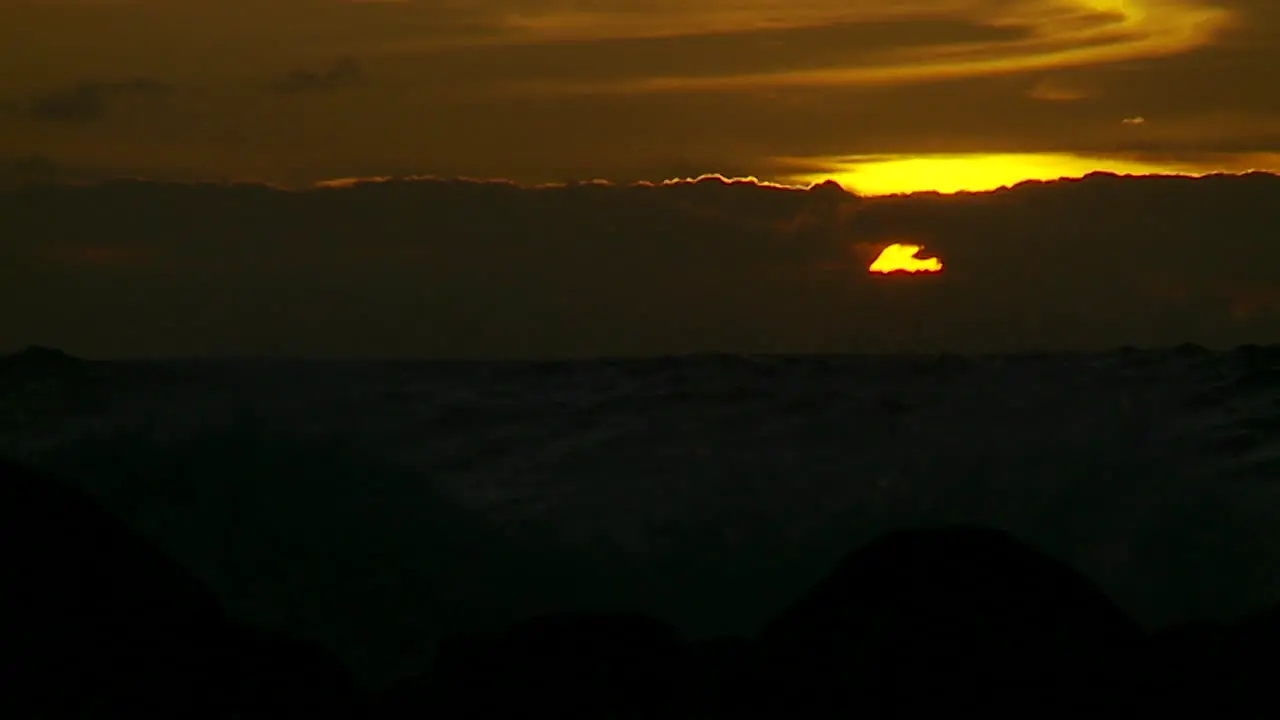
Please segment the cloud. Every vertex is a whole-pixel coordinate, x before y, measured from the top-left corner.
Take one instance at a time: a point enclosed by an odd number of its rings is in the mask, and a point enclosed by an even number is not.
[[[888,51],[841,57],[801,65],[777,64],[767,71],[710,73],[660,72],[624,82],[564,77],[546,81],[532,80],[526,86],[537,93],[662,92],[720,91],[793,87],[846,87],[899,85],[1069,69],[1173,56],[1208,46],[1231,26],[1235,16],[1230,10],[1207,0],[1170,0],[1155,7],[1141,0],[1114,2],[1091,0],[1045,0],[1041,2],[926,2],[907,12],[880,9],[870,4],[857,4],[840,22],[828,15],[817,25],[829,28],[843,22],[855,27],[869,23],[905,21],[904,26],[925,26],[940,19],[1000,33],[992,36],[954,37],[920,45],[898,43]],[[655,37],[688,37],[693,35],[673,33]],[[598,33],[605,23],[589,25]],[[750,30],[738,27],[734,32],[746,35]],[[645,37],[639,33],[623,37]]]
[[[166,97],[173,92],[172,86],[152,79],[137,78],[129,80],[109,82],[93,81],[82,81],[72,86],[53,90],[34,96],[27,105],[26,114],[36,120],[61,123],[88,123],[98,121],[107,116],[113,103],[119,100],[131,98],[153,99]]]
[[[579,184],[531,187],[511,183],[433,179],[336,182],[333,187],[287,190],[252,184],[172,184],[126,180],[84,187],[30,186],[0,193],[0,345],[49,344],[91,356],[280,353],[311,356],[538,357],[711,352],[828,352],[911,349],[969,351],[1108,348],[1121,345],[1232,344],[1273,340],[1280,332],[1279,282],[1274,273],[1280,250],[1261,229],[1280,226],[1280,176],[1256,174],[1198,178],[1091,175],[1081,181],[1032,182],[994,193],[873,198],[851,195],[830,184],[804,189],[719,178],[645,185]],[[892,243],[924,246],[947,270],[927,277],[873,276],[867,266]]]
[[[284,93],[322,92],[346,88],[363,86],[367,81],[365,70],[358,61],[350,57],[344,57],[335,61],[333,65],[323,71],[295,70],[278,80],[273,86],[277,91]]]
[[[787,70],[869,65],[882,61],[887,52],[927,52],[933,46],[1008,42],[1021,38],[1026,30],[1016,27],[990,27],[950,18],[890,19],[853,22],[834,22],[827,24],[745,28],[730,32],[712,31],[611,38],[583,38],[558,42],[541,41],[507,44],[478,44],[436,51],[434,55],[460,76],[489,78],[510,84],[535,83],[634,83],[683,74],[706,80],[721,77],[766,75]]]
[[[260,0],[140,1],[126,6],[57,8],[46,3],[17,2],[0,30],[0,45],[17,66],[37,69],[0,78],[0,97],[25,98],[29,92],[82,79],[161,75],[182,89],[160,113],[120,106],[128,121],[104,123],[92,137],[0,118],[0,154],[42,153],[104,166],[199,167],[214,175],[293,183],[340,176],[421,173],[507,177],[530,183],[597,176],[622,181],[721,171],[779,178],[772,157],[1060,153],[1115,158],[1138,152],[1179,160],[1194,152],[1277,152],[1280,94],[1268,93],[1277,59],[1276,3],[1271,0],[730,0],[492,0],[417,0],[395,4],[278,0],[265,11]],[[1152,121],[1138,128],[1119,122],[1139,110]],[[342,71],[335,58],[358,58],[359,74]],[[342,92],[344,78],[365,77],[365,87]]]

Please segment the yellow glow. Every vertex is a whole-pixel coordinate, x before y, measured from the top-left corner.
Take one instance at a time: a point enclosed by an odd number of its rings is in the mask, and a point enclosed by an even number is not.
[[[1216,173],[1237,173],[1253,170],[1280,169],[1280,154],[1248,155],[1226,158],[1216,162],[1184,163],[1147,161],[1073,155],[1064,153],[1028,153],[1024,154],[962,154],[906,156],[875,156],[832,159],[827,170],[793,175],[787,179],[804,185],[833,179],[847,189],[862,195],[886,195],[933,191],[944,193],[990,191],[1029,180],[1051,180],[1082,177],[1092,172],[1110,172],[1118,174],[1167,174],[1200,175]]]
[[[920,245],[895,243],[886,247],[868,268],[869,272],[888,274],[897,272],[914,273],[922,272],[929,273],[941,272],[944,266],[938,257],[919,258],[915,255],[924,248]]]

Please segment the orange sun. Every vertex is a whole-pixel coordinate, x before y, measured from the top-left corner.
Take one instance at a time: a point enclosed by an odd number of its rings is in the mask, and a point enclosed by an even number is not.
[[[886,247],[869,267],[869,272],[886,274],[897,273],[936,273],[942,271],[943,264],[938,257],[922,258],[916,257],[916,253],[922,250],[922,246],[911,244],[900,244],[896,243]]]

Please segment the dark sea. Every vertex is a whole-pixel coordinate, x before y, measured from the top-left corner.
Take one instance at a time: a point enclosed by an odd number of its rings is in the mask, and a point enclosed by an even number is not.
[[[9,368],[0,375],[0,452],[77,482],[212,586],[232,613],[314,639],[338,652],[367,679],[380,680],[419,667],[440,635],[554,609],[636,609],[665,616],[693,637],[750,631],[825,573],[841,553],[890,529],[964,520],[1003,528],[1081,569],[1135,617],[1152,626],[1190,618],[1233,618],[1280,597],[1280,347],[1247,347],[1219,352],[1191,346],[1165,350],[969,357],[942,355],[784,357],[700,356],[654,359],[521,363],[231,361],[75,362]]]

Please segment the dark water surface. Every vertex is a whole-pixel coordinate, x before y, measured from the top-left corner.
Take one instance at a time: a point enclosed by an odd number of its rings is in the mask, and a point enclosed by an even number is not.
[[[1151,626],[1188,618],[1231,618],[1280,598],[1280,348],[1243,348],[1224,353],[1190,348],[1083,355],[759,357],[712,356],[645,360],[511,364],[240,361],[9,363],[0,374],[0,452],[75,481],[196,573],[232,612],[320,641],[345,657],[367,678],[384,678],[419,665],[436,639],[447,632],[553,609],[635,609],[668,617],[693,637],[749,631],[828,570],[847,548],[894,528],[950,522],[980,523],[1008,530],[1082,570],[1136,618]]]

